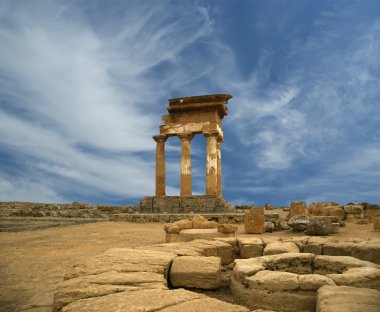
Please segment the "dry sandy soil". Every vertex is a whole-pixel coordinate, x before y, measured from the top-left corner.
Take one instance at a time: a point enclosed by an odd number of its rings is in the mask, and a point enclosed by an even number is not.
[[[38,299],[40,303],[42,297],[48,307],[52,301],[52,297],[55,289],[62,279],[64,275],[74,263],[93,256],[113,247],[129,247],[149,245],[164,242],[163,224],[157,223],[123,223],[106,222],[46,229],[13,233],[0,233],[0,311],[21,311],[26,304]],[[333,236],[341,239],[370,238],[379,237],[379,233],[372,230],[372,225],[362,225],[350,224],[346,227],[340,229],[340,233]],[[269,233],[264,236],[281,237],[303,235],[303,233],[293,233],[288,231]],[[238,235],[243,233],[243,225],[239,225]],[[48,309],[39,311],[48,311]]]

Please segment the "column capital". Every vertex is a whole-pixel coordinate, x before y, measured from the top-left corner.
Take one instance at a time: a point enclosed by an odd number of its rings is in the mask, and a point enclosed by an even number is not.
[[[218,143],[220,144],[224,142],[224,138],[222,136],[218,136],[217,140],[217,144]]]
[[[157,142],[165,142],[167,140],[168,136],[160,134],[161,135],[157,135],[153,136],[153,139]]]
[[[212,137],[216,138],[220,137],[220,135],[218,131],[211,131],[209,132],[203,132],[203,135],[207,138]]]
[[[185,140],[189,141],[192,140],[193,136],[194,138],[194,133],[190,132],[186,132],[178,134],[178,136],[181,140]]]

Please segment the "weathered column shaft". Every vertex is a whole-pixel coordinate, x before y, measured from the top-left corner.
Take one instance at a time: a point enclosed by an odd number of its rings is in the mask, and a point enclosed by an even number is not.
[[[193,137],[193,133],[182,134],[178,135],[181,140],[181,166],[180,195],[183,196],[192,195],[192,186],[191,163],[191,140]]]
[[[158,135],[153,137],[156,142],[157,142],[156,149],[156,183],[155,190],[156,196],[165,196],[166,194],[166,180],[165,159],[165,142],[167,138],[166,136]]]
[[[206,156],[206,195],[217,195],[217,186],[218,182],[217,177],[218,159],[217,152],[217,134],[212,133],[208,134],[204,134],[207,139]]]
[[[222,182],[221,163],[221,145],[222,141],[218,139],[217,144],[217,194],[218,196],[222,196]]]

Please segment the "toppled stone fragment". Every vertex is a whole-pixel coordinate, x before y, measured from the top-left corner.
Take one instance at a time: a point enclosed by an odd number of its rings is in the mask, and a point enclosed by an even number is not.
[[[205,289],[215,289],[219,287],[221,282],[221,259],[218,257],[202,257],[185,256],[174,259],[170,271],[170,283],[176,287],[185,287]]]

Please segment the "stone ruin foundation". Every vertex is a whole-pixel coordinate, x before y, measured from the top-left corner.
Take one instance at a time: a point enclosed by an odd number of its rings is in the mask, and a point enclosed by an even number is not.
[[[350,245],[351,256],[339,256],[322,254],[329,243],[329,238],[291,237],[286,240],[249,236],[247,237],[232,237],[154,245],[136,248],[114,248],[74,266],[72,270],[65,275],[64,280],[54,295],[54,311],[74,312],[89,311],[149,311],[214,312],[218,311],[247,312],[262,309],[269,311],[317,311],[321,312],[346,311],[379,311],[380,303],[380,246],[377,240],[364,240]],[[220,289],[229,289],[231,294],[239,304],[234,304],[204,295]],[[375,262],[362,260],[370,258]],[[347,249],[344,243],[341,247]]]
[[[168,114],[162,117],[164,123],[160,127],[160,133],[152,138],[156,141],[156,185],[155,196],[147,196],[140,203],[140,209],[142,213],[157,213],[166,212],[171,213],[208,212],[220,212],[233,211],[234,207],[222,198],[222,179],[221,146],[223,142],[222,120],[228,113],[227,105],[228,101],[233,96],[226,94],[207,95],[169,99]],[[172,136],[178,136],[181,141],[181,163],[180,196],[166,196],[165,141]],[[192,195],[191,153],[191,141],[195,134],[203,134],[207,141],[206,148],[206,195]]]

